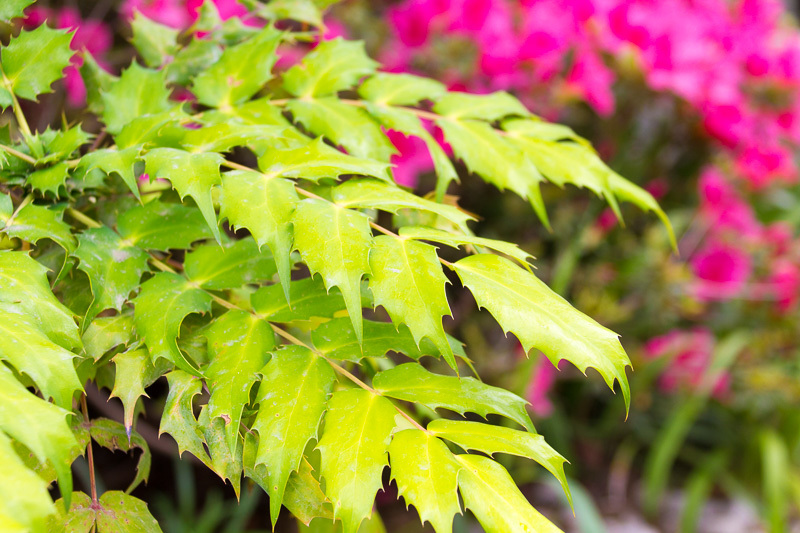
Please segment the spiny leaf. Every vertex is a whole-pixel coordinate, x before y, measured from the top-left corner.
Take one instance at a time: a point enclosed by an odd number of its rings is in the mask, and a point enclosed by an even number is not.
[[[254,3],[257,12],[260,16],[270,20],[277,21],[287,19],[308,23],[319,27],[323,26],[322,14],[316,2],[312,0],[273,0],[266,4],[259,3]]]
[[[433,108],[435,112],[452,119],[479,119],[493,122],[510,115],[527,116],[531,114],[517,98],[504,91],[499,91],[490,94],[482,95],[457,92],[449,92],[438,100]]]
[[[253,125],[222,123],[196,129],[187,130],[180,141],[182,146],[189,151],[194,153],[209,152],[226,152],[237,146],[245,146],[251,149],[257,155],[261,155],[271,147],[275,139],[282,139],[285,129],[279,126],[263,125]]]
[[[24,14],[24,9],[28,6],[33,3],[34,0],[5,0],[0,6],[0,21],[11,23],[13,18],[22,17]]]
[[[290,298],[288,302],[281,287],[276,285],[261,287],[251,297],[251,304],[257,313],[272,322],[308,321],[314,318],[331,318],[347,309],[339,289],[326,290],[324,282],[317,277],[299,280],[290,282],[289,287]],[[372,307],[372,302],[371,294],[362,281],[361,290],[361,307]]]
[[[187,279],[172,273],[160,272],[141,285],[141,292],[134,302],[135,307],[134,318],[137,331],[147,345],[153,364],[160,358],[168,359],[179,368],[191,374],[199,375],[199,370],[179,349],[176,342],[181,324],[186,316],[192,313],[202,313],[209,312],[211,308],[211,296],[202,290],[193,286]]]
[[[299,520],[307,525],[315,518],[327,519],[333,517],[330,502],[322,490],[318,479],[314,476],[312,467],[307,460],[302,459],[298,470],[292,473],[289,477],[283,499],[283,505]]]
[[[0,65],[4,76],[3,85],[19,97],[35,101],[38,95],[51,92],[50,86],[55,81],[61,78],[63,69],[67,67],[74,52],[69,47],[74,33],[65,30],[53,29],[44,24],[31,31],[22,30],[17,37],[12,37],[8,44],[0,52]]]
[[[414,194],[405,191],[389,183],[372,179],[351,179],[333,189],[332,198],[340,206],[351,208],[373,208],[395,213],[402,209],[416,209],[434,213],[465,229],[468,221],[475,220],[473,216],[453,206],[442,204],[421,198]]]
[[[45,194],[49,192],[55,197],[59,197],[59,190],[64,186],[66,181],[69,176],[69,167],[66,162],[60,162],[49,167],[34,171],[27,178],[28,184],[35,190]]]
[[[127,345],[133,338],[133,328],[134,330],[133,318],[131,314],[124,313],[109,317],[105,317],[95,318],[84,331],[82,337],[85,353],[95,361],[97,361],[106,353],[113,348],[120,345]]]
[[[490,311],[505,332],[511,331],[519,338],[526,353],[533,347],[541,350],[556,365],[560,359],[567,359],[584,372],[590,366],[597,369],[612,389],[616,379],[620,382],[627,409],[630,401],[630,390],[625,371],[630,362],[615,333],[602,326],[573,307],[530,272],[520,268],[507,259],[494,255],[481,254],[467,257],[455,263],[454,267],[462,282],[474,295],[478,305]]]
[[[389,450],[392,477],[397,482],[399,494],[418,511],[422,522],[429,521],[437,533],[451,533],[454,514],[461,512],[457,491],[457,480],[460,467],[444,442],[432,435],[416,429],[407,429],[394,434]]]
[[[18,211],[10,225],[7,225],[1,230],[10,237],[15,237],[34,244],[44,238],[48,238],[58,244],[68,252],[75,249],[76,241],[70,230],[71,226],[63,222],[63,210],[58,208],[50,208],[33,204],[28,204]],[[10,219],[10,215],[0,214],[0,221],[7,224]]]
[[[278,269],[271,254],[266,251],[260,251],[258,244],[250,237],[241,240],[226,242],[221,246],[215,243],[203,245],[193,250],[186,255],[184,266],[185,273],[189,279],[204,289],[215,290],[238,288],[246,284],[263,282],[271,279]]]
[[[546,443],[543,436],[534,433],[520,431],[499,426],[475,422],[438,419],[430,422],[427,427],[428,431],[437,436],[455,443],[466,451],[475,450],[491,455],[498,453],[505,453],[532,459],[547,469],[560,483],[571,505],[572,500],[564,471],[565,459]]]
[[[310,53],[306,55],[300,64],[294,66],[283,75],[283,86],[292,95],[303,98],[316,97],[334,94],[339,91],[352,88],[360,78],[374,73],[378,64],[367,56],[364,49],[364,43],[359,41],[346,41],[340,38],[328,41],[323,41]]]
[[[335,392],[329,401],[324,428],[318,447],[321,453],[321,476],[326,482],[326,493],[333,503],[334,517],[341,519],[344,533],[356,533],[361,522],[370,515],[377,490],[382,486],[381,474],[387,463],[387,450],[390,436],[395,426],[394,416],[398,413],[389,400],[361,389],[352,389]]]
[[[484,180],[495,185],[501,190],[510,189],[524,199],[528,199],[537,215],[549,229],[549,224],[538,184],[544,179],[518,146],[502,137],[500,133],[487,123],[474,120],[463,120],[441,119],[435,122],[444,132],[446,140],[453,148],[455,154],[464,161],[470,171],[481,176]]]
[[[409,329],[404,325],[364,320],[364,332],[363,343],[359,343],[352,326],[352,322],[346,317],[333,319],[318,326],[311,332],[314,346],[328,358],[356,362],[365,357],[382,357],[391,351],[401,353],[415,360],[427,355],[437,357],[441,355],[440,350],[427,338],[421,339],[419,348]],[[447,339],[454,353],[460,357],[466,358],[462,343],[448,334]]]
[[[263,85],[272,78],[272,69],[278,57],[276,52],[282,33],[269,25],[253,37],[240,44],[227,48],[218,61],[202,72],[194,80],[193,91],[199,102],[210,107],[229,107],[247,100],[260,90]]]
[[[447,91],[445,85],[435,80],[408,74],[389,73],[379,72],[366,80],[358,89],[359,96],[369,101],[382,105],[413,106],[424,100],[430,100],[435,101],[442,97]]]
[[[103,106],[102,117],[108,131],[113,134],[119,134],[125,126],[133,121],[147,115],[157,114],[169,110],[172,106],[169,101],[170,92],[165,86],[165,71],[158,71],[145,68],[134,62],[129,68],[123,71],[121,77],[113,82],[107,91],[101,91]]]
[[[165,251],[172,249],[188,249],[193,242],[206,239],[212,238],[212,234],[202,215],[198,210],[178,204],[168,204],[156,200],[127,211],[120,216],[117,223],[118,231],[122,237],[141,248]]]
[[[460,235],[433,228],[418,226],[404,226],[399,231],[400,236],[410,239],[425,240],[444,244],[456,248],[467,245],[480,246],[492,249],[502,253],[517,260],[521,265],[530,270],[529,259],[533,259],[533,256],[522,250],[515,244],[498,240],[479,237],[471,235]]]
[[[144,348],[116,354],[113,358],[115,366],[115,376],[114,387],[109,397],[120,398],[124,408],[124,426],[126,434],[130,440],[132,432],[135,410],[139,397],[143,396],[148,397],[144,389],[149,375],[154,371],[147,352]]]
[[[202,408],[197,421],[206,442],[211,461],[205,464],[218,475],[223,481],[229,480],[238,500],[240,496],[241,484],[241,477],[243,472],[242,455],[242,448],[243,440],[236,433],[233,447],[230,446],[228,435],[230,426],[221,418],[211,418],[209,409],[207,405]]]
[[[220,200],[220,219],[227,219],[233,228],[245,228],[250,231],[259,247],[268,245],[274,258],[287,301],[289,301],[289,290],[290,272],[292,263],[290,255],[293,240],[291,222],[292,216],[299,199],[292,182],[278,178],[268,178],[265,174],[247,171],[235,171],[223,173]]]
[[[131,42],[147,66],[156,68],[164,64],[167,59],[173,57],[178,50],[177,39],[179,31],[159,23],[144,16],[137,10],[134,14],[131,24],[133,34]]]
[[[309,440],[317,438],[317,430],[335,381],[335,374],[327,362],[306,348],[297,345],[277,351],[262,370],[263,378],[256,398],[259,410],[252,428],[259,436],[255,465],[265,464],[268,482],[267,491],[270,497],[270,511],[273,527],[277,520],[286,485],[291,473],[299,468],[304,449]]]
[[[204,39],[200,39],[195,34],[189,44],[179,49],[172,61],[165,66],[168,82],[186,86],[200,73],[204,71],[219,60],[223,52],[221,48],[217,43]]]
[[[340,207],[330,202],[309,198],[298,203],[293,219],[295,233],[294,248],[298,250],[312,274],[321,273],[327,290],[336,285],[341,291],[358,339],[362,340],[361,283],[362,275],[370,273],[369,255],[373,242],[368,217],[362,213]]]
[[[51,340],[64,348],[71,349],[81,346],[78,328],[74,321],[72,312],[57,300],[50,288],[46,275],[46,268],[23,252],[0,252],[0,302],[12,303],[35,320],[36,325]]]
[[[142,145],[177,147],[182,139],[186,129],[181,124],[191,119],[184,109],[185,103],[177,103],[162,111],[144,115],[134,118],[125,124],[120,132],[114,136],[117,147],[121,149]]]
[[[152,461],[152,457],[149,447],[143,437],[137,433],[131,433],[119,422],[105,418],[91,419],[89,430],[92,439],[101,446],[113,451],[131,452],[135,447],[141,450],[137,465],[137,472],[136,476],[125,492],[130,493],[142,482],[148,480]]]
[[[74,449],[78,444],[66,420],[70,412],[45,401],[29,392],[13,375],[5,365],[0,365],[0,429],[12,438],[23,444],[41,461],[49,461],[53,466],[57,474],[59,487],[63,494],[72,494],[72,480],[70,468]]]
[[[487,385],[471,377],[463,378],[433,374],[417,363],[406,363],[377,374],[373,381],[373,387],[383,395],[402,400],[420,403],[434,409],[443,407],[461,414],[472,412],[485,417],[490,413],[500,414],[519,423],[530,431],[534,432],[533,425],[525,409],[527,402],[515,394],[500,388]]]
[[[161,529],[150,513],[145,502],[119,491],[107,491],[100,496],[99,500],[100,508],[96,512],[97,533],[161,533]]]
[[[487,533],[564,533],[532,507],[503,466],[488,458],[476,455],[456,455],[456,459],[462,466],[458,475],[458,484],[466,508],[472,511]]]
[[[270,358],[269,353],[274,347],[274,334],[267,323],[244,311],[229,311],[215,321],[207,331],[208,346],[210,363],[205,372],[210,392],[208,407],[208,415],[210,419],[220,418],[224,419],[228,445],[231,451],[235,451],[244,406],[249,403],[250,389],[256,381],[258,372]]]
[[[84,317],[84,324],[88,325],[97,314],[107,309],[121,310],[131,292],[138,288],[142,274],[148,270],[148,255],[141,249],[120,238],[118,234],[105,226],[98,228],[89,228],[78,236],[79,245],[73,254],[79,261],[78,268],[86,273],[90,280],[94,298]]]
[[[164,433],[168,433],[177,443],[180,457],[184,451],[188,451],[208,466],[211,460],[204,447],[202,431],[193,412],[192,405],[192,398],[201,392],[202,381],[179,369],[166,375],[169,387],[169,391],[165,405],[159,429],[159,437]]]
[[[457,370],[454,354],[446,336],[442,323],[443,316],[451,316],[445,288],[448,281],[441,269],[435,247],[415,241],[382,235],[374,239],[374,246],[370,254],[370,265],[372,272],[369,286],[375,298],[375,304],[383,306],[395,324],[407,324],[418,345],[423,337],[429,338],[443,355],[446,361],[453,369]]]
[[[88,171],[97,168],[110,175],[115,174],[119,175],[137,199],[140,199],[140,193],[136,178],[134,174],[134,165],[140,158],[141,146],[132,146],[120,150],[108,148],[96,150],[88,153],[82,157],[80,165]]]
[[[325,144],[320,137],[303,146],[284,150],[277,149],[269,151],[259,158],[258,163],[259,169],[271,177],[281,177],[300,178],[316,182],[321,178],[337,178],[344,174],[357,174],[375,177],[387,181],[391,181],[388,171],[390,165],[372,160],[362,159],[345,154]]]
[[[212,201],[211,188],[221,182],[219,167],[224,158],[217,153],[204,153],[196,154],[172,148],[156,148],[145,154],[146,171],[152,179],[164,178],[169,180],[180,195],[181,199],[188,195],[193,198],[204,217],[217,241],[221,242],[218,224]]]
[[[104,108],[102,96],[101,92],[107,92],[118,78],[107,71],[99,65],[91,53],[85,52],[81,54],[83,61],[80,67],[80,74],[86,88],[87,110],[100,116]]]
[[[40,325],[31,317],[25,315],[23,310],[14,304],[1,303],[0,308],[0,359],[6,361],[18,371],[27,375],[32,379],[45,398],[53,398],[55,404],[64,408],[71,408],[74,392],[83,390],[72,360],[77,356],[54,343],[40,329]]]
[[[48,516],[55,514],[56,510],[48,493],[48,484],[25,465],[14,450],[10,440],[4,433],[0,432],[0,462],[3,466],[0,472],[0,529],[10,532],[17,531],[46,531],[46,523]]]
[[[43,141],[45,156],[38,159],[38,164],[47,164],[66,159],[83,145],[92,137],[82,129],[80,125],[62,130],[52,130],[48,129],[39,135]]]
[[[519,118],[510,118],[502,121],[502,128],[515,136],[522,136],[547,141],[554,141],[569,140],[587,147],[591,147],[591,143],[584,138],[580,136],[567,126],[542,120],[537,117],[534,116],[523,119]]]
[[[381,130],[379,124],[363,109],[345,104],[334,97],[293,100],[288,102],[287,107],[296,121],[302,124],[304,128],[315,135],[324,136],[335,145],[344,147],[352,156],[387,161],[397,151]]]

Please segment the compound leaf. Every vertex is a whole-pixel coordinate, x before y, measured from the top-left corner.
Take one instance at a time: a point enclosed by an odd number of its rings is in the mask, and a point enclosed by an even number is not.
[[[289,301],[285,296],[282,288],[276,285],[261,287],[251,297],[251,305],[258,314],[273,322],[307,321],[316,318],[331,318],[347,309],[339,289],[334,289],[329,292],[320,277],[292,281],[289,285]],[[371,307],[372,303],[371,295],[362,282],[361,307]]]
[[[367,79],[358,89],[359,96],[373,103],[380,105],[413,106],[424,100],[435,101],[445,95],[447,90],[445,85],[435,80],[404,73],[391,73],[379,72]]]
[[[74,53],[70,48],[73,32],[50,28],[45,23],[33,30],[22,30],[16,37],[12,37],[8,44],[0,52],[0,67],[5,78],[3,85],[19,97],[35,101],[38,95],[51,92],[50,85],[62,77],[62,70],[68,66]]]
[[[410,239],[431,241],[435,242],[456,248],[469,245],[486,247],[502,253],[517,260],[521,265],[530,270],[529,259],[533,259],[533,256],[522,250],[515,244],[498,240],[479,237],[471,235],[460,235],[433,228],[421,226],[404,226],[399,231],[400,236]]]
[[[34,189],[44,194],[50,192],[56,197],[59,197],[59,190],[64,186],[69,175],[69,167],[66,162],[60,162],[51,166],[32,172],[27,178],[28,184]]]
[[[0,221],[6,224],[2,231],[10,237],[15,237],[34,244],[44,238],[48,238],[69,252],[75,249],[76,241],[71,232],[71,227],[63,221],[63,210],[56,208],[50,208],[33,204],[28,204],[18,211],[11,221],[9,216],[0,213]],[[12,223],[8,225],[9,219]]]
[[[123,71],[120,78],[112,82],[108,90],[101,90],[103,105],[102,117],[108,131],[113,134],[119,134],[125,126],[130,124],[136,119],[141,119],[148,115],[156,115],[171,109],[172,105],[169,101],[170,92],[165,85],[165,70],[160,71],[144,68],[134,61],[129,68]],[[124,146],[131,146],[126,142]],[[140,125],[136,128],[142,130]]]
[[[613,391],[614,380],[619,381],[627,407],[630,401],[630,390],[624,368],[631,364],[615,333],[602,326],[573,307],[532,273],[517,266],[509,260],[496,255],[481,254],[467,257],[456,262],[454,267],[464,286],[470,289],[480,307],[484,307],[494,316],[505,332],[511,331],[519,338],[526,353],[533,347],[541,350],[556,365],[560,359],[567,359],[583,372],[590,366],[598,370]]]
[[[489,413],[500,414],[519,423],[530,431],[534,431],[532,423],[526,411],[526,401],[513,393],[500,388],[487,385],[470,376],[463,378],[433,374],[417,363],[406,363],[377,374],[373,381],[373,387],[383,395],[402,400],[420,403],[434,409],[443,407],[461,414],[472,412],[485,417]]]
[[[437,113],[452,119],[479,119],[493,122],[510,115],[529,116],[530,112],[526,108],[517,98],[504,91],[500,91],[483,95],[458,92],[450,92],[438,99],[433,109]]]
[[[203,216],[197,209],[190,208],[180,204],[163,203],[156,200],[143,205],[135,207],[122,214],[117,221],[117,228],[121,236],[133,244],[141,248],[165,251],[172,249],[188,249],[193,242],[214,237]]]
[[[256,399],[259,405],[259,410],[252,428],[259,436],[255,465],[265,464],[268,482],[267,491],[270,497],[270,510],[273,526],[277,520],[286,485],[291,473],[298,470],[305,447],[309,440],[317,438],[317,430],[335,381],[335,376],[331,367],[327,362],[306,348],[298,346],[290,346],[277,351],[262,370],[263,376]]]
[[[444,442],[432,435],[417,429],[406,429],[395,434],[389,447],[392,477],[397,483],[399,493],[408,504],[414,505],[418,512],[422,522],[429,521],[437,533],[451,533],[454,514],[461,514],[457,491],[460,466]]]
[[[114,386],[110,396],[119,398],[123,404],[124,412],[124,427],[129,440],[132,433],[135,410],[138,399],[142,396],[148,396],[145,391],[145,387],[148,383],[148,379],[154,370],[146,349],[137,349],[115,355],[112,359],[116,368]]]
[[[202,288],[212,290],[220,290],[238,288],[244,285],[270,280],[277,271],[275,261],[268,251],[260,251],[258,245],[251,237],[239,240],[223,243],[221,246],[215,243],[203,245],[187,253],[184,264],[184,271],[188,278]]]
[[[133,146],[123,149],[113,149],[109,148],[92,151],[82,157],[80,165],[86,168],[87,172],[97,167],[108,175],[115,174],[119,175],[137,199],[140,199],[140,193],[136,177],[134,173],[134,165],[140,158],[141,146]]]
[[[199,375],[199,371],[196,367],[178,347],[176,340],[178,336],[181,324],[186,316],[192,313],[205,313],[211,310],[211,296],[202,290],[193,286],[187,279],[172,273],[160,272],[141,285],[141,292],[134,301],[135,308],[134,315],[136,329],[147,345],[153,364],[160,358],[165,358],[181,369],[191,374]]]
[[[205,464],[210,466],[210,459],[204,447],[204,438],[199,424],[194,414],[192,406],[192,399],[201,392],[202,382],[201,380],[181,370],[176,370],[166,375],[169,387],[169,391],[165,405],[159,429],[159,437],[164,433],[168,433],[177,443],[180,457],[187,450]]]
[[[177,39],[179,31],[146,17],[136,10],[131,23],[133,34],[131,42],[148,67],[158,68],[169,58],[173,57],[178,50]]]
[[[373,239],[369,225],[369,218],[362,213],[343,208],[327,201],[310,198],[298,203],[293,219],[295,233],[294,248],[298,250],[312,274],[320,273],[328,290],[336,285],[341,290],[348,312],[353,323],[357,338],[361,341],[363,334],[361,304],[361,279],[364,274],[370,273],[369,254],[373,244]]]
[[[289,69],[283,76],[283,87],[294,96],[303,98],[316,97],[334,94],[339,91],[351,88],[363,77],[374,73],[378,64],[367,56],[364,47],[364,43],[359,41],[346,41],[340,38],[327,41],[323,41],[298,64]]]
[[[329,401],[324,428],[318,447],[321,453],[321,476],[326,482],[326,494],[332,500],[334,517],[341,519],[344,533],[356,533],[362,521],[370,516],[376,491],[382,486],[381,474],[388,462],[387,452],[390,436],[395,427],[395,416],[397,412],[393,404],[385,398],[361,389],[351,389],[335,392]]]
[[[100,496],[99,500],[100,508],[96,512],[97,533],[161,533],[161,529],[149,511],[145,502],[120,491],[107,491]]]
[[[374,246],[370,255],[370,264],[372,272],[369,285],[375,299],[375,304],[383,306],[395,324],[407,324],[418,345],[422,338],[427,337],[433,342],[452,368],[457,369],[453,352],[445,333],[442,323],[443,316],[452,316],[446,294],[445,287],[448,282],[439,263],[435,248],[430,245],[411,240],[382,235],[374,238]]]

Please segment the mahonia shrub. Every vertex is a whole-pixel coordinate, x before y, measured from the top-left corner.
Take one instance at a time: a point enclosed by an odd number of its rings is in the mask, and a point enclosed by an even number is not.
[[[49,92],[74,57],[70,32],[42,25],[18,32],[0,52],[0,105],[15,117],[0,132],[0,209],[4,250],[0,254],[0,525],[4,531],[160,531],[146,504],[129,493],[149,475],[148,443],[135,431],[137,406],[155,381],[164,376],[169,386],[159,428],[239,492],[245,477],[268,493],[273,524],[284,506],[301,522],[341,523],[342,532],[353,533],[370,516],[386,465],[402,496],[437,532],[449,531],[455,514],[469,508],[487,531],[559,531],[529,504],[503,466],[490,457],[497,453],[531,458],[556,477],[568,493],[562,457],[536,433],[522,398],[469,376],[471,365],[463,344],[445,332],[443,318],[450,315],[446,285],[457,282],[529,351],[537,348],[554,362],[566,359],[583,371],[594,367],[612,389],[618,380],[627,407],[630,395],[625,369],[630,362],[616,335],[572,307],[533,274],[530,256],[513,243],[476,236],[448,188],[458,177],[456,167],[427,129],[434,123],[471,174],[527,199],[545,224],[548,218],[539,189],[543,181],[589,187],[619,213],[618,200],[631,201],[669,221],[650,195],[607,168],[586,141],[567,128],[540,120],[508,93],[476,95],[448,91],[437,81],[409,75],[381,73],[358,41],[316,41],[322,19],[314,3],[248,2],[248,16],[223,22],[211,4],[204,5],[195,24],[183,33],[137,15],[132,40],[139,57],[118,76],[105,72],[87,53],[80,68],[87,91],[86,123],[36,131],[29,126],[20,103]],[[74,492],[70,464],[85,453],[93,477],[92,446],[142,451],[135,479],[127,491]],[[437,189],[425,198],[396,185],[388,162],[394,151],[384,128],[423,138],[437,167]],[[90,382],[122,401],[124,420],[90,419],[84,390]],[[281,45],[307,42],[315,45],[291,69],[275,70]],[[30,0],[10,0],[0,6],[3,22],[20,16]],[[54,502],[48,490],[55,481],[61,498]],[[438,358],[450,372],[429,370]],[[503,426],[484,420],[491,413]]]

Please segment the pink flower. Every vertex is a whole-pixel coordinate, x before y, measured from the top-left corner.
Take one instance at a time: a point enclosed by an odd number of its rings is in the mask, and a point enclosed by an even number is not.
[[[558,374],[558,370],[545,355],[540,354],[532,372],[531,377],[526,390],[525,396],[534,414],[540,417],[546,417],[552,414],[553,410],[553,405],[548,395],[555,383]]]
[[[578,48],[576,61],[571,71],[567,77],[567,85],[572,88],[601,115],[606,116],[611,114],[614,109],[614,98],[611,88],[615,76],[610,69],[606,67],[599,56],[587,48]]]
[[[781,258],[773,262],[770,281],[773,285],[775,294],[777,298],[777,305],[779,310],[785,314],[796,309],[800,300],[800,265],[795,261],[793,261],[788,258]]]
[[[645,357],[652,358],[670,357],[670,362],[659,379],[659,386],[665,392],[671,393],[681,389],[696,390],[701,384],[709,369],[716,342],[712,333],[705,328],[697,328],[690,330],[674,330],[652,339],[646,343],[643,349]],[[730,383],[730,376],[724,373],[717,380],[712,389],[712,394],[718,398],[723,397],[729,389]]]
[[[746,252],[731,245],[716,242],[712,242],[695,254],[691,261],[691,266],[697,281],[694,286],[695,292],[699,298],[708,300],[725,299],[738,295],[749,278],[752,270],[751,258]]]
[[[401,133],[390,129],[387,134],[399,153],[391,157],[391,163],[395,165],[393,172],[395,180],[398,184],[412,188],[416,187],[421,174],[430,171],[433,167],[433,163],[426,145],[422,140],[416,137],[408,137]]]

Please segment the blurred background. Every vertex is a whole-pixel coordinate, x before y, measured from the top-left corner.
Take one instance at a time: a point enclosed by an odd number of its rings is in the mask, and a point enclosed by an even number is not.
[[[503,461],[532,503],[569,533],[707,532],[716,533],[800,531],[800,120],[800,33],[797,4],[775,0],[343,0],[329,8],[324,39],[339,36],[364,40],[371,55],[391,71],[419,73],[442,80],[455,90],[511,92],[542,118],[565,123],[591,142],[613,170],[648,189],[667,211],[680,240],[675,254],[656,218],[623,205],[624,228],[604,202],[587,191],[546,185],[542,188],[554,230],[547,232],[526,203],[471,177],[460,166],[461,186],[449,189],[464,208],[478,215],[477,234],[517,242],[537,258],[538,275],[581,310],[618,333],[633,362],[631,410],[627,417],[621,396],[611,395],[599,375],[590,370],[588,379],[566,363],[559,369],[534,351],[527,358],[515,338],[506,336],[486,314],[475,311],[468,293],[450,294],[455,318],[444,326],[465,343],[481,377],[528,398],[537,430],[572,463],[567,470],[575,499],[574,517],[551,479],[531,462],[507,458]],[[259,490],[246,491],[238,505],[231,489],[187,454],[178,462],[170,437],[156,438],[157,419],[167,388],[157,383],[138,428],[155,453],[150,483],[133,494],[147,501],[167,532],[268,531],[266,496]],[[102,67],[116,73],[133,58],[128,21],[135,10],[171,27],[187,28],[202,0],[42,1],[28,11],[24,24],[78,28],[73,47],[87,50]],[[66,117],[80,120],[86,92],[76,64],[58,90],[28,111],[39,130]],[[430,159],[422,141],[389,132],[397,150],[395,175],[400,183],[425,194],[436,186]],[[389,480],[377,503],[382,522],[364,526],[371,531],[424,532],[414,511],[406,512]],[[97,450],[96,460],[105,488],[124,488],[133,476],[134,458]],[[90,393],[94,413],[120,419],[121,405],[106,402],[108,391]],[[247,11],[233,0],[213,0],[223,18],[241,16]],[[279,69],[293,64],[300,50],[282,49]],[[466,516],[456,521],[456,532],[480,531]],[[295,524],[284,519],[278,529],[293,532]]]

